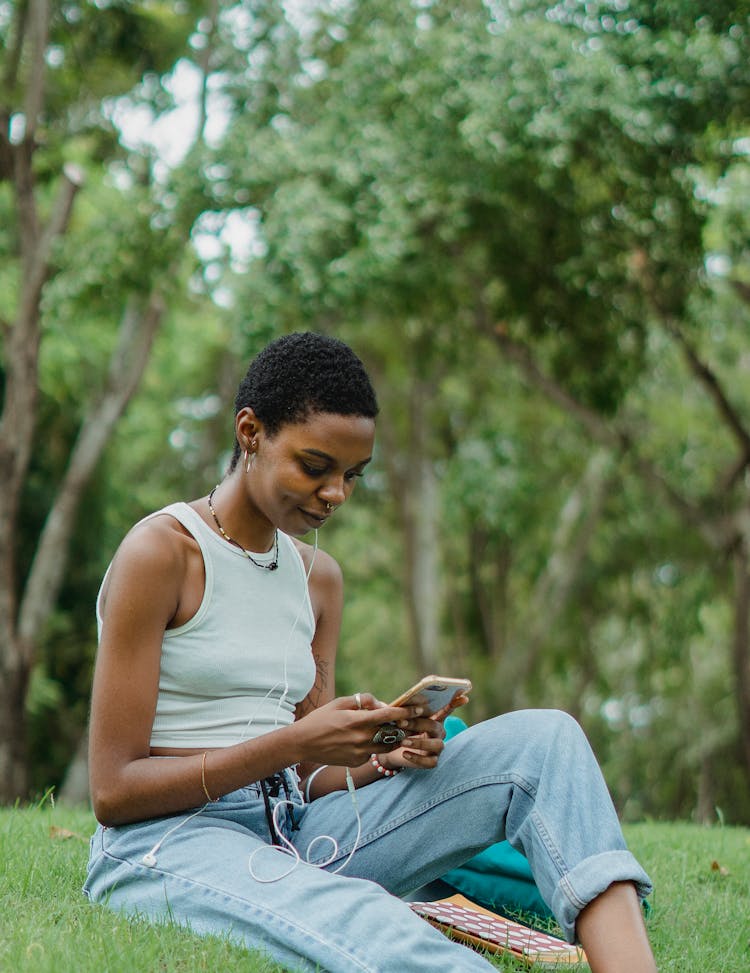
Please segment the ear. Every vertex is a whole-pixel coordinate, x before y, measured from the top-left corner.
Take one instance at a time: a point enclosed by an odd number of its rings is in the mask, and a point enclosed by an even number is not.
[[[263,432],[263,424],[257,417],[251,407],[245,407],[238,412],[235,418],[235,434],[241,450],[246,450],[250,449],[250,444],[257,439],[258,435]]]

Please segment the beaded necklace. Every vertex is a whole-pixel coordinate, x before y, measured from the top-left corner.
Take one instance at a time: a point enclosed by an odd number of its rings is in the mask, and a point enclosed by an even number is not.
[[[257,561],[248,550],[227,534],[220,522],[217,515],[212,502],[215,492],[218,487],[218,483],[212,490],[208,497],[208,506],[215,522],[217,528],[224,539],[236,547],[257,567],[266,570],[273,571],[278,568],[278,556],[279,552],[278,537],[278,528],[274,533],[274,553],[273,560],[267,563]]]

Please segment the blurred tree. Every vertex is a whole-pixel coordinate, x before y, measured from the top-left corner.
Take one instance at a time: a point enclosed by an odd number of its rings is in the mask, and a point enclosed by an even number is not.
[[[12,705],[0,699],[0,740],[13,738],[26,683],[36,746],[59,701],[79,709],[88,670],[79,663],[83,594],[130,522],[174,493],[197,492],[221,472],[215,456],[232,438],[222,409],[237,381],[236,335],[251,355],[276,333],[313,327],[350,339],[375,374],[383,409],[376,462],[354,507],[327,532],[326,545],[345,562],[350,585],[340,689],[372,688],[386,697],[414,675],[439,666],[470,671],[478,687],[469,718],[526,703],[564,706],[585,721],[626,814],[710,812],[717,802],[737,817],[750,815],[747,751],[747,385],[748,262],[748,4],[684,0],[502,3],[382,0],[291,5],[247,0],[199,6],[132,3],[0,6],[6,132],[0,139],[0,315],[8,322],[3,339],[3,462],[1,570],[13,582],[0,605],[3,677]],[[212,152],[200,144],[172,171],[145,147],[125,149],[115,123],[129,116],[160,118],[173,106],[173,66],[183,54],[201,71],[199,131],[216,126]],[[128,394],[94,419],[106,361],[117,355],[102,397],[122,380],[132,341],[116,338],[112,310],[148,344],[149,324],[160,330],[140,399],[118,420]],[[104,461],[113,473],[88,485],[62,600],[57,596],[65,551],[77,501],[62,503],[58,540],[42,514],[84,483],[116,419]],[[62,759],[61,733],[38,777]],[[190,236],[203,248],[203,268],[191,267]],[[69,475],[68,459],[90,457]]]
[[[153,179],[148,153],[128,157],[112,121],[121,97],[130,92],[132,111],[138,103],[156,114],[170,108],[170,97],[158,79],[184,51],[194,25],[189,3],[173,10],[156,3],[67,4],[61,7],[41,0],[0,5],[2,94],[0,98],[0,244],[3,260],[0,293],[3,340],[2,369],[3,402],[0,429],[0,802],[26,795],[28,783],[26,701],[37,652],[64,581],[76,516],[92,475],[116,425],[139,382],[185,253],[184,249],[202,192],[195,179],[192,197],[183,194],[179,207]],[[45,487],[46,517],[34,517],[38,533],[30,536],[22,520],[24,495],[37,454],[57,453],[58,478],[52,491]],[[65,406],[73,372],[81,383],[72,394],[78,421],[68,455],[61,456],[55,438],[62,426],[50,402]],[[40,413],[40,365],[49,336],[61,351],[58,387]],[[86,182],[76,214],[72,204]]]
[[[651,556],[673,547],[687,563],[734,559],[736,596],[730,595],[726,569],[716,573],[713,598],[735,598],[733,731],[745,747],[745,794],[750,776],[750,729],[744,475],[748,459],[745,403],[710,362],[711,333],[703,313],[718,299],[707,276],[706,221],[716,203],[710,189],[745,164],[749,76],[747,3],[720,3],[708,13],[687,0],[654,4],[593,2],[491,4],[362,0],[346,6],[319,4],[256,65],[262,98],[237,97],[220,155],[233,184],[246,190],[264,249],[246,282],[257,326],[317,326],[353,338],[384,389],[383,460],[405,530],[403,569],[415,663],[421,667],[444,658],[451,622],[488,649],[492,704],[535,698],[534,675],[551,674],[541,655],[560,661],[550,644],[578,636],[578,687],[614,687],[621,673],[597,657],[589,632],[617,586],[615,563],[592,545],[617,516],[631,547],[618,546],[620,578],[633,571],[622,611],[633,610],[638,559],[649,531],[656,531]],[[582,429],[544,417],[554,431],[517,471],[495,440],[496,399],[510,390],[510,365]],[[678,348],[685,364],[671,358],[668,374],[702,418],[696,431],[666,435],[669,417],[656,405],[665,391],[663,358]],[[492,514],[492,485],[504,472],[519,478],[507,501],[538,519],[525,539],[508,514]],[[685,438],[694,441],[706,432],[705,456],[716,481],[681,462]],[[482,401],[457,413],[445,391],[457,374]],[[525,587],[517,581],[519,549],[533,535],[536,543]],[[480,489],[470,515],[467,457],[473,457]],[[637,498],[654,517],[624,529]],[[525,492],[548,477],[547,492],[537,505]],[[738,295],[748,283],[735,265],[731,276]],[[495,593],[514,609],[500,621]],[[598,586],[589,574],[596,563],[608,572]],[[458,523],[472,553],[459,555]],[[747,326],[736,300],[730,313]],[[716,408],[719,422],[706,416],[706,403]],[[427,654],[442,630],[442,649]],[[589,609],[581,593],[597,596]],[[533,395],[526,416],[540,407]]]

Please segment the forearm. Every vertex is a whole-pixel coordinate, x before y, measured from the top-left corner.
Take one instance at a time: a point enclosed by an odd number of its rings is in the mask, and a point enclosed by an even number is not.
[[[126,761],[115,767],[92,773],[92,798],[96,817],[103,824],[114,826],[188,810],[298,763],[301,757],[299,734],[293,724],[267,733],[261,737],[232,746],[204,752],[172,757],[147,757]]]

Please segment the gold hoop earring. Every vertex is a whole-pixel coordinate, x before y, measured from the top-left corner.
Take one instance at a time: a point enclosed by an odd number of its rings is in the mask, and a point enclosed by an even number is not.
[[[250,444],[250,447],[244,450],[244,461],[245,473],[249,474],[251,468],[254,462],[255,457],[255,453],[257,449],[257,440],[253,439]]]

